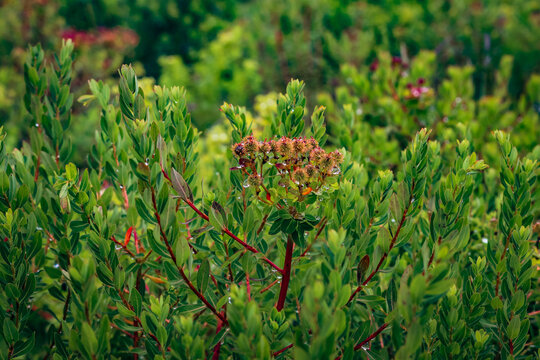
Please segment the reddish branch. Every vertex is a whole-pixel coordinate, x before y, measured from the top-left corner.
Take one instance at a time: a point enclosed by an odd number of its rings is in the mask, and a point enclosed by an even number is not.
[[[285,347],[273,353],[274,358],[275,357],[289,349],[293,347],[294,345],[292,344],[290,344]]]
[[[370,335],[364,340],[355,346],[354,349],[356,351],[360,350],[364,345],[373,339],[381,333],[388,325],[389,324],[385,323],[374,332]],[[342,355],[340,355],[334,360],[340,360],[342,357]]]
[[[277,283],[279,279],[277,279],[275,280],[267,286],[260,291],[261,294],[267,291]]]
[[[283,274],[283,269],[280,268],[265,256],[256,249],[245,242],[232,233],[227,227],[223,227],[222,231],[226,233],[227,235],[240,244],[249,251],[253,253],[257,253],[261,254],[263,260],[279,272]],[[196,206],[193,202],[186,198],[183,198],[187,205],[191,207],[201,218],[208,222],[209,222],[209,217],[196,207]],[[172,186],[172,181],[163,167],[161,165],[161,171],[164,176]]]
[[[221,341],[220,341],[215,345],[212,359],[213,360],[219,360],[219,357],[221,345]],[[223,322],[220,320],[218,320],[218,325],[216,330],[216,334],[218,334],[221,330],[223,326]]]
[[[185,273],[182,267],[177,264],[176,257],[172,249],[165,233],[162,227],[161,222],[160,216],[157,210],[157,205],[155,196],[155,192],[154,188],[151,188],[151,193],[154,210],[154,214],[156,218],[161,235],[162,239],[164,242],[168,252],[177,269],[184,281],[192,291],[206,306],[210,310],[224,323],[227,324],[227,321],[225,317],[215,309],[215,307],[211,305],[202,293],[198,291],[198,290],[189,279]]]
[[[428,263],[427,268],[429,268],[433,262],[435,254],[435,247],[434,247]],[[440,236],[439,235],[437,242],[438,245],[440,245],[442,241],[442,237]],[[422,275],[425,275],[425,269],[422,273]]]
[[[136,256],[133,252],[129,250],[125,244],[117,240],[114,235],[110,237],[113,241],[115,243],[121,247],[125,252],[133,258],[137,257]]]
[[[279,267],[256,249],[245,242],[232,233],[227,227],[223,227],[222,231],[249,251],[256,254],[261,254],[262,259],[271,266],[279,272],[283,274],[284,270]],[[210,221],[209,220],[208,216],[198,209],[195,204],[188,199],[183,199],[186,203],[189,206],[202,218],[206,221]]]
[[[316,241],[324,229],[328,221],[324,216],[323,218],[319,224],[319,229],[316,234],[312,242],[307,246],[305,250],[300,256],[301,257],[303,257],[308,253],[312,246]]]
[[[385,323],[367,338],[360,343],[355,346],[354,349],[356,351],[362,348],[362,346],[380,334],[388,325],[389,324]]]
[[[276,304],[276,308],[279,312],[283,309],[289,285],[291,272],[292,254],[293,256],[294,243],[290,234],[288,237],[285,258],[284,264],[282,281],[278,300]]]
[[[348,301],[349,304],[353,300],[356,295],[373,277],[379,270],[385,260],[388,256],[389,253],[394,247],[403,225],[412,202],[414,189],[415,189],[415,184],[414,179],[411,187],[409,199],[407,207],[404,209],[402,217],[397,229],[391,241],[390,246],[388,251],[383,254],[376,267],[361,285],[359,285],[351,295]]]

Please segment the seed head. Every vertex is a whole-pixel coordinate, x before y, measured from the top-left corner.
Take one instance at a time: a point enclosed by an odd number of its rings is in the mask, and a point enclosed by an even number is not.
[[[312,137],[306,141],[306,150],[307,152],[311,152],[311,151],[319,146],[318,142]]]
[[[342,163],[344,158],[343,154],[341,154],[337,149],[329,154],[333,161],[335,165],[338,165]]]
[[[259,145],[258,141],[255,140],[253,136],[249,136],[243,139],[244,147],[246,154],[251,156],[255,155],[258,151],[259,149]]]
[[[317,175],[317,171],[316,167],[310,164],[305,167],[306,173],[306,175],[310,178],[315,178]]]
[[[325,154],[322,159],[319,165],[321,172],[326,173],[328,173],[334,166],[334,161],[331,155],[329,154]]]
[[[253,174],[250,174],[247,180],[248,184],[251,186],[256,187],[261,185],[262,184],[262,180],[260,176],[256,173],[251,173]]]
[[[272,140],[269,142],[270,148],[271,146],[271,150],[276,156],[279,153],[278,142],[274,141],[276,140]]]
[[[292,141],[290,138],[282,137],[278,142],[278,151],[281,156],[286,157],[292,157],[293,153],[294,153]]]
[[[293,179],[299,184],[305,184],[305,183],[308,179],[307,173],[305,169],[301,168],[299,168],[295,170],[293,174]]]
[[[314,163],[312,164],[318,165],[323,159],[325,155],[325,154],[324,150],[318,147],[317,147],[310,152],[310,160]]]
[[[297,156],[303,154],[306,150],[306,141],[303,139],[295,138],[293,141],[293,149],[294,151]]]
[[[269,142],[259,142],[259,151],[265,155],[272,151],[271,146]]]
[[[244,144],[242,143],[236,143],[238,144],[234,144],[232,148],[235,155],[240,158],[244,156],[245,155],[245,151]]]

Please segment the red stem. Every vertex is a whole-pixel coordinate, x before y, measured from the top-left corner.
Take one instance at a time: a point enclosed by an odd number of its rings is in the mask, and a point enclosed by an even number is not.
[[[249,251],[253,253],[257,253],[261,254],[263,260],[279,272],[283,274],[284,270],[279,267],[256,249],[245,242],[232,233],[227,227],[223,227],[222,231]],[[188,199],[183,199],[198,215],[206,221],[210,221],[209,220],[208,216],[198,209],[195,204]]]
[[[354,349],[356,351],[361,349],[363,345],[370,341],[380,334],[388,325],[389,324],[385,323],[378,329],[364,340],[355,346]],[[340,360],[342,357],[342,355],[340,355],[334,360]]]
[[[316,241],[324,229],[327,223],[328,222],[326,218],[323,218],[319,224],[320,225],[319,229],[316,234],[312,242],[307,246],[305,250],[300,256],[301,257],[303,257],[308,253],[312,246]]]
[[[267,286],[260,291],[261,294],[267,291],[272,287],[278,282],[278,279],[275,280]]]
[[[117,240],[114,235],[110,237],[113,241],[114,242],[118,245],[129,255],[134,258],[135,258],[135,254],[129,250],[125,244]]]
[[[409,201],[407,206],[403,212],[402,218],[391,241],[390,246],[388,251],[384,253],[377,265],[377,266],[366,279],[361,285],[359,285],[351,295],[347,303],[351,302],[359,291],[367,284],[380,269],[384,261],[388,256],[389,253],[393,248],[395,244],[401,230],[409,209],[412,202],[412,194],[414,190],[415,186],[415,182],[413,181],[410,193]]]
[[[360,343],[354,347],[355,352],[356,351],[362,348],[362,346],[380,334],[388,325],[388,323],[384,323],[384,324],[367,338]]]
[[[433,249],[428,263],[427,268],[429,268],[433,262],[435,253],[435,245]],[[437,242],[440,246],[442,239],[442,238],[443,237],[439,236]],[[425,275],[425,269],[422,273],[422,275]]]
[[[183,269],[178,265],[176,261],[176,257],[169,243],[161,224],[160,216],[157,210],[157,207],[154,188],[151,188],[152,203],[153,203],[155,213],[154,214],[158,223],[159,229],[160,227],[161,236],[165,244],[170,256],[177,268],[184,281],[192,291],[206,306],[209,309],[224,323],[227,324],[226,318],[220,313],[208,302],[203,294],[199,292],[193,284],[186,275]]]
[[[219,360],[219,357],[221,345],[221,341],[220,341],[215,345],[212,359],[213,360]],[[223,322],[220,320],[219,319],[216,331],[216,334],[218,334],[221,330],[223,326]]]
[[[283,309],[289,285],[290,279],[292,259],[294,244],[291,236],[289,235],[288,237],[285,258],[283,272],[283,276],[281,284],[280,292],[278,300],[276,304],[276,308],[279,312]]]
[[[273,353],[274,358],[275,357],[287,350],[293,347],[294,345],[292,344],[290,344],[285,347]]]
[[[34,180],[36,183],[39,177],[40,158],[40,152],[38,152],[37,157],[35,173],[34,178]]]

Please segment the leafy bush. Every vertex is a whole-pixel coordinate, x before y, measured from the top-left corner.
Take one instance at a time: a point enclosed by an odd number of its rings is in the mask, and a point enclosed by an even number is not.
[[[4,132],[0,137],[0,281],[0,319],[3,325],[0,349],[3,358],[233,358],[347,359],[352,358],[531,358],[538,343],[538,259],[533,257],[532,226],[538,212],[538,164],[532,154],[522,158],[505,133],[497,130],[478,141],[497,145],[500,158],[487,162],[474,152],[477,136],[462,140],[431,141],[434,131],[443,132],[444,126],[417,131],[393,164],[371,164],[368,170],[355,142],[327,133],[323,107],[316,107],[308,123],[303,83],[294,79],[278,97],[262,130],[245,109],[225,103],[221,108],[231,130],[228,150],[205,154],[214,147],[192,125],[183,88],[155,86],[152,91],[143,91],[132,67],[121,67],[117,96],[108,84],[90,80],[91,93],[80,100],[100,107],[99,129],[88,157],[88,168],[78,168],[71,162],[73,146],[67,133],[70,127],[72,43],[66,42],[55,62],[48,64],[40,47],[30,48],[25,68],[26,94],[24,101],[32,121],[26,124],[31,138],[19,148],[7,148]],[[358,131],[356,125],[349,127],[352,137]],[[340,149],[325,148],[327,140]],[[415,114],[405,113],[404,124]]]

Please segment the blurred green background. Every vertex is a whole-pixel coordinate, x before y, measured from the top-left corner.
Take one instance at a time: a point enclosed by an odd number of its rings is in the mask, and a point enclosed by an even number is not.
[[[148,90],[153,84],[186,86],[194,124],[203,131],[220,122],[219,106],[224,101],[244,106],[263,117],[268,108],[273,106],[276,92],[283,91],[290,78],[298,78],[305,81],[309,109],[319,102],[327,106],[330,140],[337,146],[354,145],[354,139],[345,138],[343,126],[355,115],[371,125],[368,129],[357,129],[357,133],[372,137],[371,142],[386,141],[396,143],[385,150],[389,154],[406,141],[398,133],[413,134],[419,127],[435,125],[446,120],[455,107],[448,105],[462,98],[472,103],[459,121],[468,116],[502,127],[515,125],[513,117],[533,116],[523,130],[524,149],[530,151],[538,141],[538,112],[540,108],[540,79],[532,75],[540,71],[540,2],[536,0],[482,1],[469,0],[395,1],[307,0],[262,0],[258,1],[210,0],[191,1],[171,0],[0,0],[0,126],[7,128],[10,145],[17,146],[27,138],[28,117],[22,105],[24,86],[22,72],[27,44],[41,43],[49,54],[60,48],[62,38],[72,38],[76,48],[75,73],[72,87],[76,98],[88,92],[87,80],[94,78],[116,85],[117,70],[122,63],[132,63]],[[400,81],[379,73],[397,66],[408,81],[428,80],[429,91],[438,100],[414,107],[415,113],[406,115],[414,120],[412,126],[399,123],[396,130],[390,130],[397,115],[391,106],[379,100],[384,97],[409,99],[399,91],[412,88],[410,84],[401,84],[396,93],[384,88],[384,80]],[[96,108],[84,109],[79,102],[73,107],[74,160],[83,165],[99,118]],[[367,96],[377,90],[381,98],[373,99]],[[372,130],[374,125],[383,131],[384,135]],[[370,84],[367,89],[363,84],[364,78]],[[362,154],[376,157],[385,154]],[[481,120],[482,105],[486,113]]]

